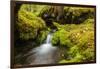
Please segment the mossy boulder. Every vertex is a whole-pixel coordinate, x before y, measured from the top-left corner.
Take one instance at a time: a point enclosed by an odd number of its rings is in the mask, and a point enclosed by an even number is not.
[[[43,30],[41,31],[40,31],[39,35],[37,37],[37,43],[42,44],[46,39],[49,32],[48,30]]]
[[[25,11],[30,12],[35,16],[40,16],[42,11],[44,10],[45,7],[46,9],[46,5],[41,5],[40,7],[40,5],[28,4],[22,4],[21,8],[20,9],[20,10],[24,10]]]
[[[68,63],[77,62],[82,62],[93,61],[94,59],[94,25],[92,21],[87,21],[89,20],[86,21],[82,24],[77,24],[79,25],[75,24],[68,25],[70,24],[60,25],[59,23],[55,23],[54,21],[54,25],[57,27],[58,31],[57,31],[53,34],[52,43],[54,46],[57,46],[61,48],[62,47],[66,47],[68,48],[64,51],[63,55],[66,55],[67,52],[67,58],[63,57],[62,57],[61,61],[58,62],[61,63],[66,63],[64,62]]]
[[[24,10],[19,10],[18,14],[18,18],[17,27],[20,34],[19,33],[20,37],[19,35],[20,39],[25,40],[31,39],[35,39],[38,33],[39,32],[44,29],[46,28],[46,26],[44,20],[43,20],[39,17],[34,16],[31,12],[28,12]]]
[[[67,31],[63,29],[62,29],[58,31],[53,34],[52,43],[53,45],[57,45],[66,47],[70,47],[72,44],[68,38],[68,36],[69,36]]]
[[[79,24],[83,22],[87,19],[90,18],[94,18],[94,16],[95,12],[94,14],[95,9],[93,8],[79,7],[65,7],[64,9],[64,13],[65,15],[64,16],[67,24],[74,24],[72,23],[77,24]]]

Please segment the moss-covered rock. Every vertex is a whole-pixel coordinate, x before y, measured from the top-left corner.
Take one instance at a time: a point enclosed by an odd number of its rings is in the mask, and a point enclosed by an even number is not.
[[[63,46],[68,47],[72,45],[71,41],[68,39],[68,35],[69,36],[67,31],[63,29],[62,29],[58,31],[53,34],[52,43],[54,45],[58,45],[59,43],[59,46]]]
[[[66,49],[64,54],[62,55],[66,55],[66,52],[68,57],[69,58],[66,58],[62,57],[61,61],[58,63],[67,63],[72,62],[70,63],[75,62],[82,62],[93,61],[94,59],[94,24],[90,22],[88,22],[88,20],[86,21],[82,24],[77,25],[73,24],[69,25],[70,24],[63,25],[57,24],[59,23],[54,23],[55,27],[56,25],[58,29],[59,30],[55,32],[52,39],[52,44],[59,47],[60,45],[60,49],[62,47],[67,47],[68,49],[68,50]]]
[[[30,12],[35,16],[40,16],[42,11],[46,8],[46,5],[43,5],[39,6],[41,5],[28,4],[22,4],[21,8],[20,9],[20,10],[24,10],[25,11]]]
[[[37,38],[37,43],[41,44],[42,43],[45,41],[49,32],[48,30],[44,30],[40,31],[40,32]]]
[[[31,12],[28,12],[24,10],[19,10],[18,15],[18,19],[17,26],[19,27],[17,27],[20,34],[20,38],[23,40],[33,39],[36,38],[37,35],[39,31],[40,31],[46,28],[45,22],[39,17],[34,16]]]
[[[94,10],[95,12],[94,8],[90,8],[82,7],[66,7],[64,8],[65,14],[64,12],[65,16],[64,15],[66,22],[66,23],[71,24],[75,23],[73,24],[79,24],[83,22],[87,19],[90,18],[94,18],[94,13],[95,15]]]

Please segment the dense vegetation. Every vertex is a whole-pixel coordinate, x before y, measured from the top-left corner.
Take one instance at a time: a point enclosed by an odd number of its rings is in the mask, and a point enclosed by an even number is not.
[[[55,10],[55,8],[51,6],[43,5],[39,6],[41,5],[27,4],[22,4],[18,12],[18,17],[16,21],[16,26],[17,32],[15,29],[15,33],[17,33],[17,37],[16,42],[17,44],[17,41],[29,41],[31,40],[37,44],[40,44],[44,42],[49,32],[52,32],[52,30],[56,30],[53,34],[52,41],[51,41],[53,46],[55,46],[63,50],[64,47],[64,51],[60,54],[61,57],[58,63],[63,63],[80,62],[85,62],[94,61],[94,45],[94,12],[95,14],[94,8],[76,7],[64,7],[62,13],[64,14],[59,14],[61,13],[57,12],[61,10],[56,10],[56,12],[54,12]],[[59,6],[58,7],[59,9]]]
[[[65,63],[70,62],[80,62],[85,61],[83,62],[92,61],[94,60],[94,32],[93,32],[94,30],[93,25],[93,21],[92,23],[82,24],[77,25],[73,24],[69,25],[59,25],[58,27],[58,31],[53,34],[52,42],[54,46],[58,46],[58,44],[60,48],[63,47],[64,47],[66,48],[65,52],[67,53],[63,53],[62,59],[64,60],[59,61],[61,62],[59,63],[67,62]],[[64,57],[65,59],[63,59]]]

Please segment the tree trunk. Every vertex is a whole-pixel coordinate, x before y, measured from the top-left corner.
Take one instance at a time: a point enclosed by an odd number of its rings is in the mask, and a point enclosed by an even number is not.
[[[54,10],[54,13],[56,17],[57,22],[63,23],[64,21],[64,6],[53,6]]]

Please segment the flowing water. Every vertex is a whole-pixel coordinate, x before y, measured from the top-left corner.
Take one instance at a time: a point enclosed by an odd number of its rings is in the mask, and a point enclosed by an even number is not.
[[[58,58],[54,58],[57,52],[57,47],[52,46],[51,41],[52,35],[50,34],[48,34],[47,38],[45,43],[40,45],[40,46],[32,50],[31,53],[35,53],[34,54],[28,57],[27,60],[29,63],[29,64],[33,64],[31,65],[36,64],[45,64],[56,63],[56,59]]]
[[[44,41],[46,42],[42,44],[38,47],[31,49],[31,51],[30,51],[22,56],[22,55],[20,56],[25,57],[21,59],[25,61],[22,61],[28,64],[31,65],[46,64],[53,64],[57,63],[58,59],[57,55],[58,57],[58,48],[54,46],[53,47],[51,43],[52,35],[53,34],[48,34],[47,37],[46,41]]]

